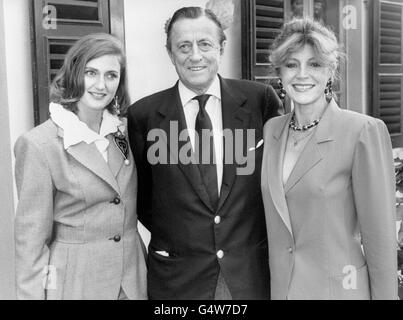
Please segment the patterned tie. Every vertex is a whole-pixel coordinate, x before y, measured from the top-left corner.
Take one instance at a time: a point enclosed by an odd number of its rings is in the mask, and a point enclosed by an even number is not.
[[[215,161],[214,142],[212,138],[209,134],[213,132],[212,124],[209,116],[205,109],[205,106],[210,96],[205,94],[192,98],[199,102],[199,111],[196,118],[195,130],[199,138],[198,144],[196,143],[195,149],[196,153],[199,157],[199,168],[213,208],[216,209],[218,204],[218,195],[217,174]],[[204,163],[208,159],[208,163],[204,164],[202,161],[204,158]],[[203,133],[203,129],[206,129],[205,133]]]

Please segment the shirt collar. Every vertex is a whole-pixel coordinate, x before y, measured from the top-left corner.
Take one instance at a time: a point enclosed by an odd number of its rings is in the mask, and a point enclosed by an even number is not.
[[[108,134],[117,132],[118,130],[124,133],[124,126],[122,122],[118,117],[113,115],[105,109],[103,115],[101,126],[99,134],[90,129],[87,124],[81,121],[76,114],[64,108],[62,105],[54,103],[50,103],[49,109],[51,118],[63,131],[64,148],[67,149],[71,146],[83,142],[89,144],[98,140],[103,140]]]
[[[184,108],[190,100],[191,101],[197,94],[188,88],[179,80],[178,88],[180,97],[182,104]],[[213,81],[209,88],[206,92],[205,94],[209,94],[221,100],[221,93],[220,82],[218,76],[216,76]]]

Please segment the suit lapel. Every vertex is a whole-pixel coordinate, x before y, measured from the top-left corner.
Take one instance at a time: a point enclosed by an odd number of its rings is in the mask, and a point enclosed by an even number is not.
[[[178,141],[178,137],[175,137],[175,132],[172,140],[169,136],[173,133],[171,129],[171,124],[177,125],[178,130],[178,134],[187,129],[185,116],[183,111],[183,107],[179,96],[178,83],[169,91],[170,95],[162,104],[157,111],[161,119],[159,126],[167,135],[168,141],[166,141],[168,148],[168,152],[169,156],[168,163],[177,163],[180,169],[187,178],[189,182],[204,204],[213,211],[213,208],[210,202],[208,194],[205,189],[199,169],[196,164],[185,164],[179,158],[178,151],[191,145],[189,135],[185,141]],[[191,152],[192,163],[196,163],[196,160],[193,151]],[[178,143],[177,147],[170,143]]]
[[[72,146],[67,149],[67,152],[81,164],[98,176],[106,182],[118,193],[120,193],[120,189],[117,182],[104,158],[93,143],[89,144],[89,145],[84,142],[80,143]]]
[[[268,150],[268,157],[262,161],[268,161],[267,177],[262,177],[262,179],[268,179],[268,184],[272,200],[277,211],[292,236],[293,236],[292,228],[283,185],[283,168],[284,156],[288,134],[288,126],[292,116],[290,113],[289,116],[284,118],[283,122],[278,127],[273,129],[272,143],[267,146]]]
[[[124,157],[123,155],[115,144],[113,136],[113,134],[109,134],[107,137],[109,141],[108,154],[108,165],[114,177],[116,178],[124,162]]]
[[[316,131],[307,143],[296,163],[285,185],[285,193],[287,193],[309,172],[322,160],[326,153],[328,142],[333,141],[331,134],[333,131],[332,127],[339,110],[337,104],[333,101],[328,105],[316,130]]]
[[[242,107],[245,103],[247,99],[244,95],[231,88],[223,78],[220,77],[221,93],[221,97],[223,130],[230,129],[234,134],[234,129],[248,129],[250,124],[250,111],[247,109]],[[237,165],[235,161],[235,148],[232,149],[233,162],[226,164],[226,157],[225,159],[226,148],[225,143],[229,143],[224,140],[224,157],[223,176],[218,207],[217,211],[223,206],[233,186],[236,176],[236,171]],[[230,147],[235,147],[235,139],[233,145]],[[244,141],[244,145],[246,145],[246,141]],[[227,148],[231,149],[227,145]]]

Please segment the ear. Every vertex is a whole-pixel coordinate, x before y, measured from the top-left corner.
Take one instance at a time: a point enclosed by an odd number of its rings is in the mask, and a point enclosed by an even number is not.
[[[228,41],[224,40],[221,45],[220,50],[220,55],[222,56],[224,53],[225,47],[227,42]]]
[[[169,49],[166,45],[166,49],[170,59],[173,65],[174,64],[175,66],[174,59],[171,49],[170,51]]]

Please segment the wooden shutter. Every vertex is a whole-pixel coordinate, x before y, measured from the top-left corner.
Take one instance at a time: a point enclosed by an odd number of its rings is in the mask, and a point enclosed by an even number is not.
[[[119,32],[114,34],[123,40],[122,27],[117,25],[123,25],[123,0],[90,0],[86,1],[70,0],[31,0],[32,31],[32,36],[34,44],[33,53],[33,61],[34,105],[35,125],[43,122],[48,118],[49,86],[51,82],[63,63],[65,55],[74,42],[79,38],[87,34],[100,32],[111,33],[113,26]],[[47,6],[53,6],[56,10],[56,29],[48,28],[44,27],[43,22],[47,15],[45,8]]]
[[[243,56],[243,78],[268,83],[272,78],[269,77],[269,69],[270,65],[268,60],[269,54],[268,50],[274,39],[278,34],[284,22],[285,13],[284,6],[284,0],[249,0],[242,1],[243,7],[243,34],[242,38]]]
[[[403,141],[402,114],[403,108],[402,100],[403,84],[402,49],[403,1],[389,1],[375,0],[373,10],[374,33],[373,44],[373,56],[372,63],[373,67],[372,84],[373,88],[372,105],[372,115],[381,119],[385,122],[391,135],[393,147],[403,147]]]

